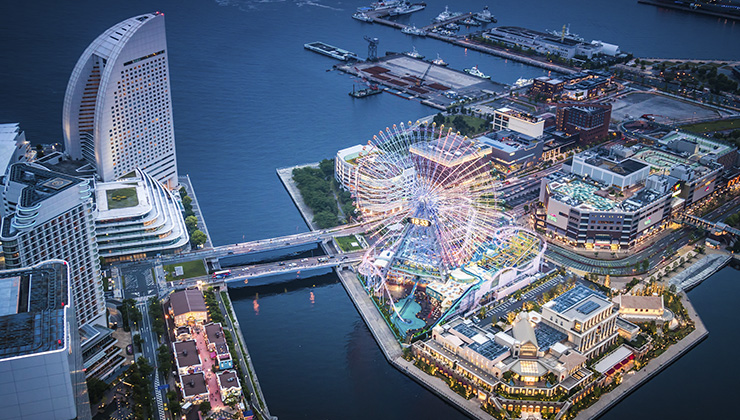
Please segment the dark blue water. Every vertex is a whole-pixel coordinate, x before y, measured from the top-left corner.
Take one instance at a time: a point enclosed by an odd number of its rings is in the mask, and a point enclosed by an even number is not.
[[[350,99],[351,78],[336,72],[326,72],[335,61],[304,50],[303,43],[319,40],[366,55],[365,35],[380,37],[380,52],[410,50],[412,46],[431,58],[438,53],[455,69],[477,64],[496,81],[511,83],[518,78],[542,75],[542,70],[459,49],[437,41],[413,38],[385,27],[360,23],[349,17],[361,1],[174,1],[33,1],[0,3],[0,122],[19,122],[33,143],[61,142],[61,107],[68,77],[80,54],[92,40],[111,25],[135,14],[158,10],[166,13],[178,159],[181,174],[189,173],[216,245],[306,231],[306,226],[276,177],[275,168],[333,157],[337,149],[363,142],[388,124],[417,119],[435,111],[414,102],[383,94],[359,101]],[[461,415],[389,366],[334,275],[299,283],[282,284],[274,289],[243,289],[235,294],[236,304],[271,409],[283,418],[453,418]],[[403,19],[422,27],[449,4],[457,11],[479,10],[488,3],[501,24],[525,26],[535,29],[560,29],[564,23],[585,38],[615,43],[639,56],[740,60],[740,29],[736,23],[637,4],[635,0],[525,0],[505,2],[427,0],[427,10]],[[696,385],[675,379],[654,390],[654,383],[664,379],[662,375],[613,411],[642,409],[650,397],[690,402]],[[716,314],[716,321],[706,322],[714,335],[691,354],[705,347],[717,353],[713,338],[732,335],[732,322],[721,319],[721,308],[708,302],[698,310]],[[716,288],[727,292],[722,297],[737,296],[737,287],[728,280],[711,280],[691,295]],[[732,389],[729,377],[738,377],[737,364],[723,363],[721,379],[729,382],[713,390]],[[697,363],[683,367],[685,377],[710,373]],[[254,309],[254,293],[259,293],[259,316]]]

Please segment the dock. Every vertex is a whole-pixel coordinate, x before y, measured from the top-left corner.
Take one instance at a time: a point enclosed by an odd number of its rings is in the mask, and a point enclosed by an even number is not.
[[[460,103],[488,99],[506,93],[508,88],[506,85],[470,75],[464,72],[446,67],[433,64],[429,61],[413,58],[398,53],[379,58],[376,62],[365,61],[352,64],[334,66],[341,71],[368,80],[372,83],[384,86],[387,92],[408,100],[419,100],[421,103],[440,110],[445,110]]]

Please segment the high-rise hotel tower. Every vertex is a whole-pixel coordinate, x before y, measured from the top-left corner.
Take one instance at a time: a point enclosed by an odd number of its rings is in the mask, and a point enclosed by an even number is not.
[[[83,159],[95,167],[100,178],[107,182],[122,178],[140,168],[171,189],[178,185],[175,145],[165,31],[164,15],[158,12],[134,17],[113,26],[97,38],[84,52],[75,66],[66,90],[63,111],[63,127],[66,153],[73,159]]]

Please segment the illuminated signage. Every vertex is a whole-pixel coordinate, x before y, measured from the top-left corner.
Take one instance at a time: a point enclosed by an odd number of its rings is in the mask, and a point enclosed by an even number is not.
[[[420,226],[427,227],[431,225],[431,222],[428,220],[419,218],[411,217],[407,219],[412,224]]]
[[[644,224],[647,225],[651,223],[651,217],[649,217],[645,220]]]
[[[557,218],[555,214],[549,214],[547,217],[547,219],[553,222],[557,222]]]
[[[676,197],[680,194],[681,190],[681,182],[677,182],[671,189],[673,198],[674,197]]]

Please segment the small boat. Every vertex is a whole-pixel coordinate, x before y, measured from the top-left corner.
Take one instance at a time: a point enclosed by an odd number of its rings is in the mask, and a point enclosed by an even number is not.
[[[417,51],[415,47],[412,47],[412,51],[408,52],[404,52],[403,54],[409,57],[415,58],[418,59],[422,59],[425,57]]]
[[[369,22],[372,23],[373,19],[369,16],[363,12],[357,12],[352,15],[354,19],[365,22]]]
[[[373,95],[382,93],[382,89],[379,89],[377,85],[371,85],[370,87],[358,90],[355,89],[353,84],[353,91],[348,94],[355,98],[362,98]]]
[[[434,60],[432,60],[432,63],[439,66],[448,66],[448,63],[446,62],[437,54],[437,58]]]
[[[405,0],[402,4],[397,7],[390,10],[389,15],[392,16],[396,16],[413,13],[421,10],[425,9],[426,5],[425,3],[418,3],[412,4]]]
[[[475,20],[485,23],[493,23],[497,22],[495,16],[491,14],[488,8],[488,6],[485,6],[482,12],[477,13],[473,16]]]
[[[399,6],[403,3],[403,0],[392,0],[390,1],[382,1],[371,3],[370,6],[358,7],[357,11],[363,12],[368,11],[381,11],[395,8]]]
[[[467,18],[460,22],[467,26],[479,26],[482,24],[479,22],[471,17]]]
[[[454,37],[455,35],[454,33],[448,30],[444,29],[440,29],[436,32],[440,35],[448,37]]]
[[[454,23],[449,23],[444,26],[444,28],[450,31],[458,31],[460,30],[460,26]]]
[[[490,79],[490,76],[486,75],[478,69],[477,65],[471,68],[465,69],[463,70],[467,73],[473,76],[474,76],[485,79]]]
[[[533,83],[533,79],[520,78],[514,83],[514,87],[519,88],[530,85]]]
[[[401,30],[402,33],[410,35],[422,36],[426,36],[427,34],[425,30],[416,27],[412,25],[413,26],[407,26],[402,29]]]

